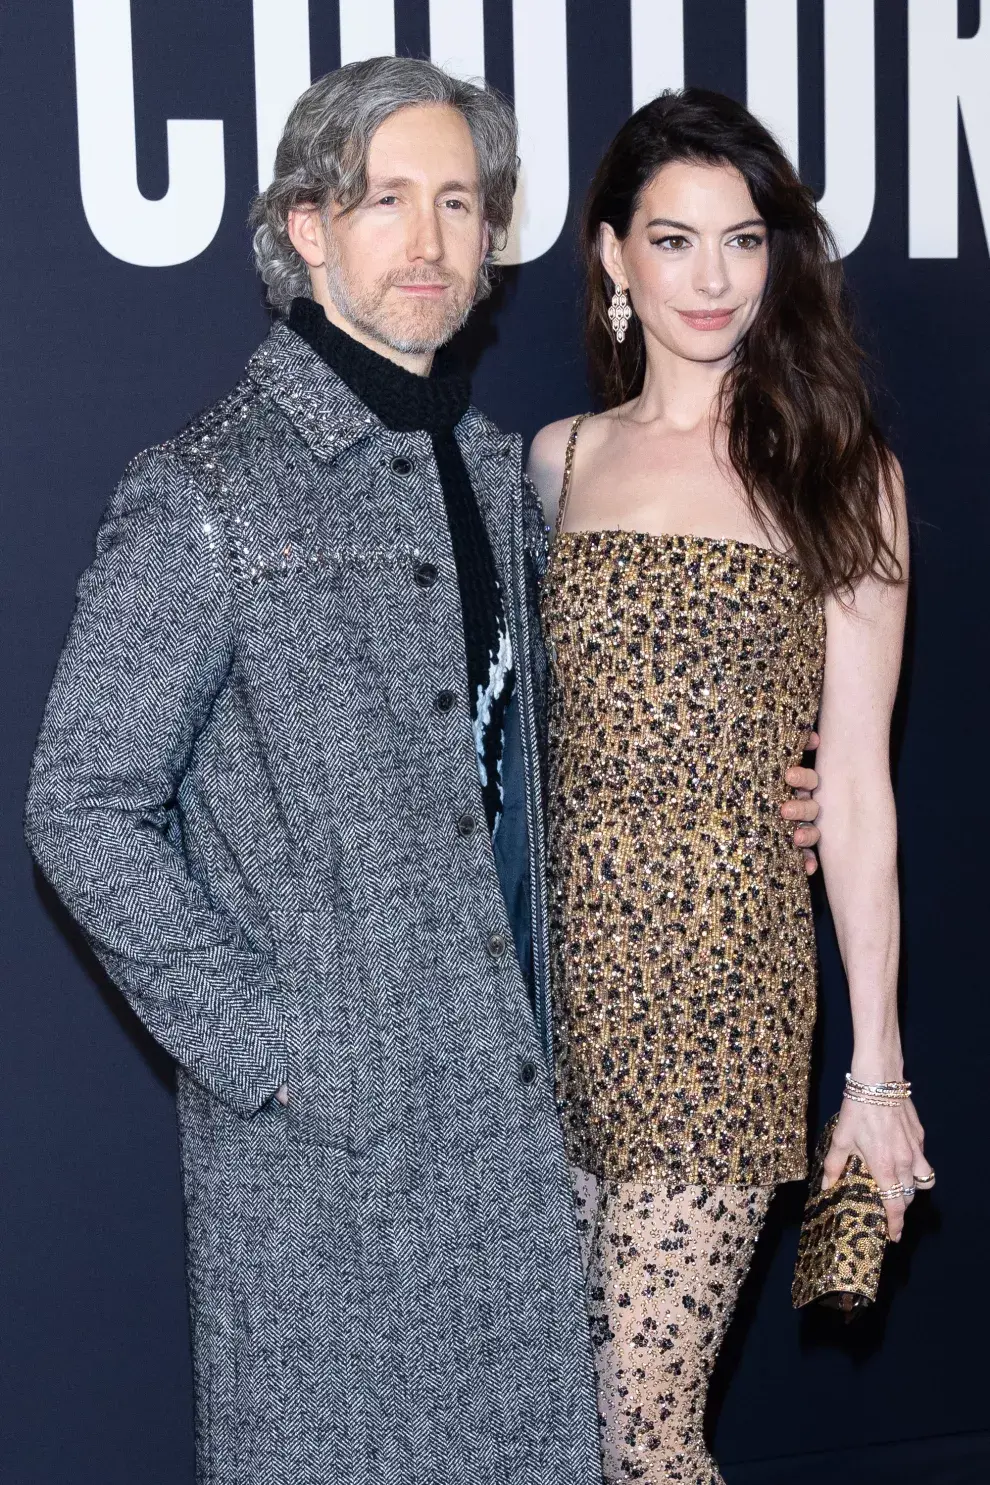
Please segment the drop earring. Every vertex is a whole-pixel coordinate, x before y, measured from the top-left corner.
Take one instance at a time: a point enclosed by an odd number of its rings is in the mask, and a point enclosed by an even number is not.
[[[616,341],[619,345],[624,341],[629,321],[632,317],[632,310],[629,304],[627,290],[616,287],[607,312]]]

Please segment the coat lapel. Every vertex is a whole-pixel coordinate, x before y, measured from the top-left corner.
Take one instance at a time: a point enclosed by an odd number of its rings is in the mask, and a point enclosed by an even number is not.
[[[511,530],[514,506],[520,495],[521,436],[514,434],[505,434],[481,412],[471,406],[455,430],[458,443],[486,524],[502,583],[507,593],[513,593],[515,588],[511,556]]]

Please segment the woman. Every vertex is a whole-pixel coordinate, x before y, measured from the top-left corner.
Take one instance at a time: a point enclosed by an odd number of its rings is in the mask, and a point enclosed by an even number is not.
[[[908,547],[901,472],[871,416],[828,228],[773,137],[741,106],[717,94],[693,90],[662,96],[631,117],[611,145],[592,185],[584,223],[590,358],[607,410],[547,427],[534,441],[530,472],[548,503],[561,501],[543,601],[551,665],[551,885],[559,1098],[574,1171],[597,1365],[606,1480],[718,1482],[701,1430],[708,1378],[775,1186],[805,1175],[807,1078],[815,1002],[815,945],[806,878],[777,813],[783,777],[818,716],[823,872],[850,987],[853,1032],[852,1075],[825,1171],[830,1182],[857,1151],[885,1192],[891,1237],[898,1238],[913,1189],[932,1180],[903,1073],[896,1004],[898,905],[888,739],[902,646]]]

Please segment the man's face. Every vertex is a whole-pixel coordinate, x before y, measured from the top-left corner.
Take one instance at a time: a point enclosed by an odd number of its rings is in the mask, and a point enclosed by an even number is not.
[[[331,208],[329,220],[313,222],[323,262],[310,263],[315,295],[333,320],[339,317],[364,340],[413,356],[429,355],[453,335],[466,318],[475,299],[478,277],[488,246],[488,233],[482,214],[476,154],[468,125],[458,110],[445,105],[415,105],[401,109],[382,124],[373,136],[368,157],[368,190],[353,209]]]

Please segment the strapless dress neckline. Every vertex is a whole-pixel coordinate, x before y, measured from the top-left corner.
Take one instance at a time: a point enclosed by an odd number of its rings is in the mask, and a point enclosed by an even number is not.
[[[799,566],[792,556],[761,544],[730,537],[711,537],[688,533],[664,532],[651,532],[633,528],[613,528],[585,528],[557,531],[555,541],[582,537],[605,538],[628,538],[662,546],[698,546],[725,550],[732,549],[778,560],[795,569]]]

